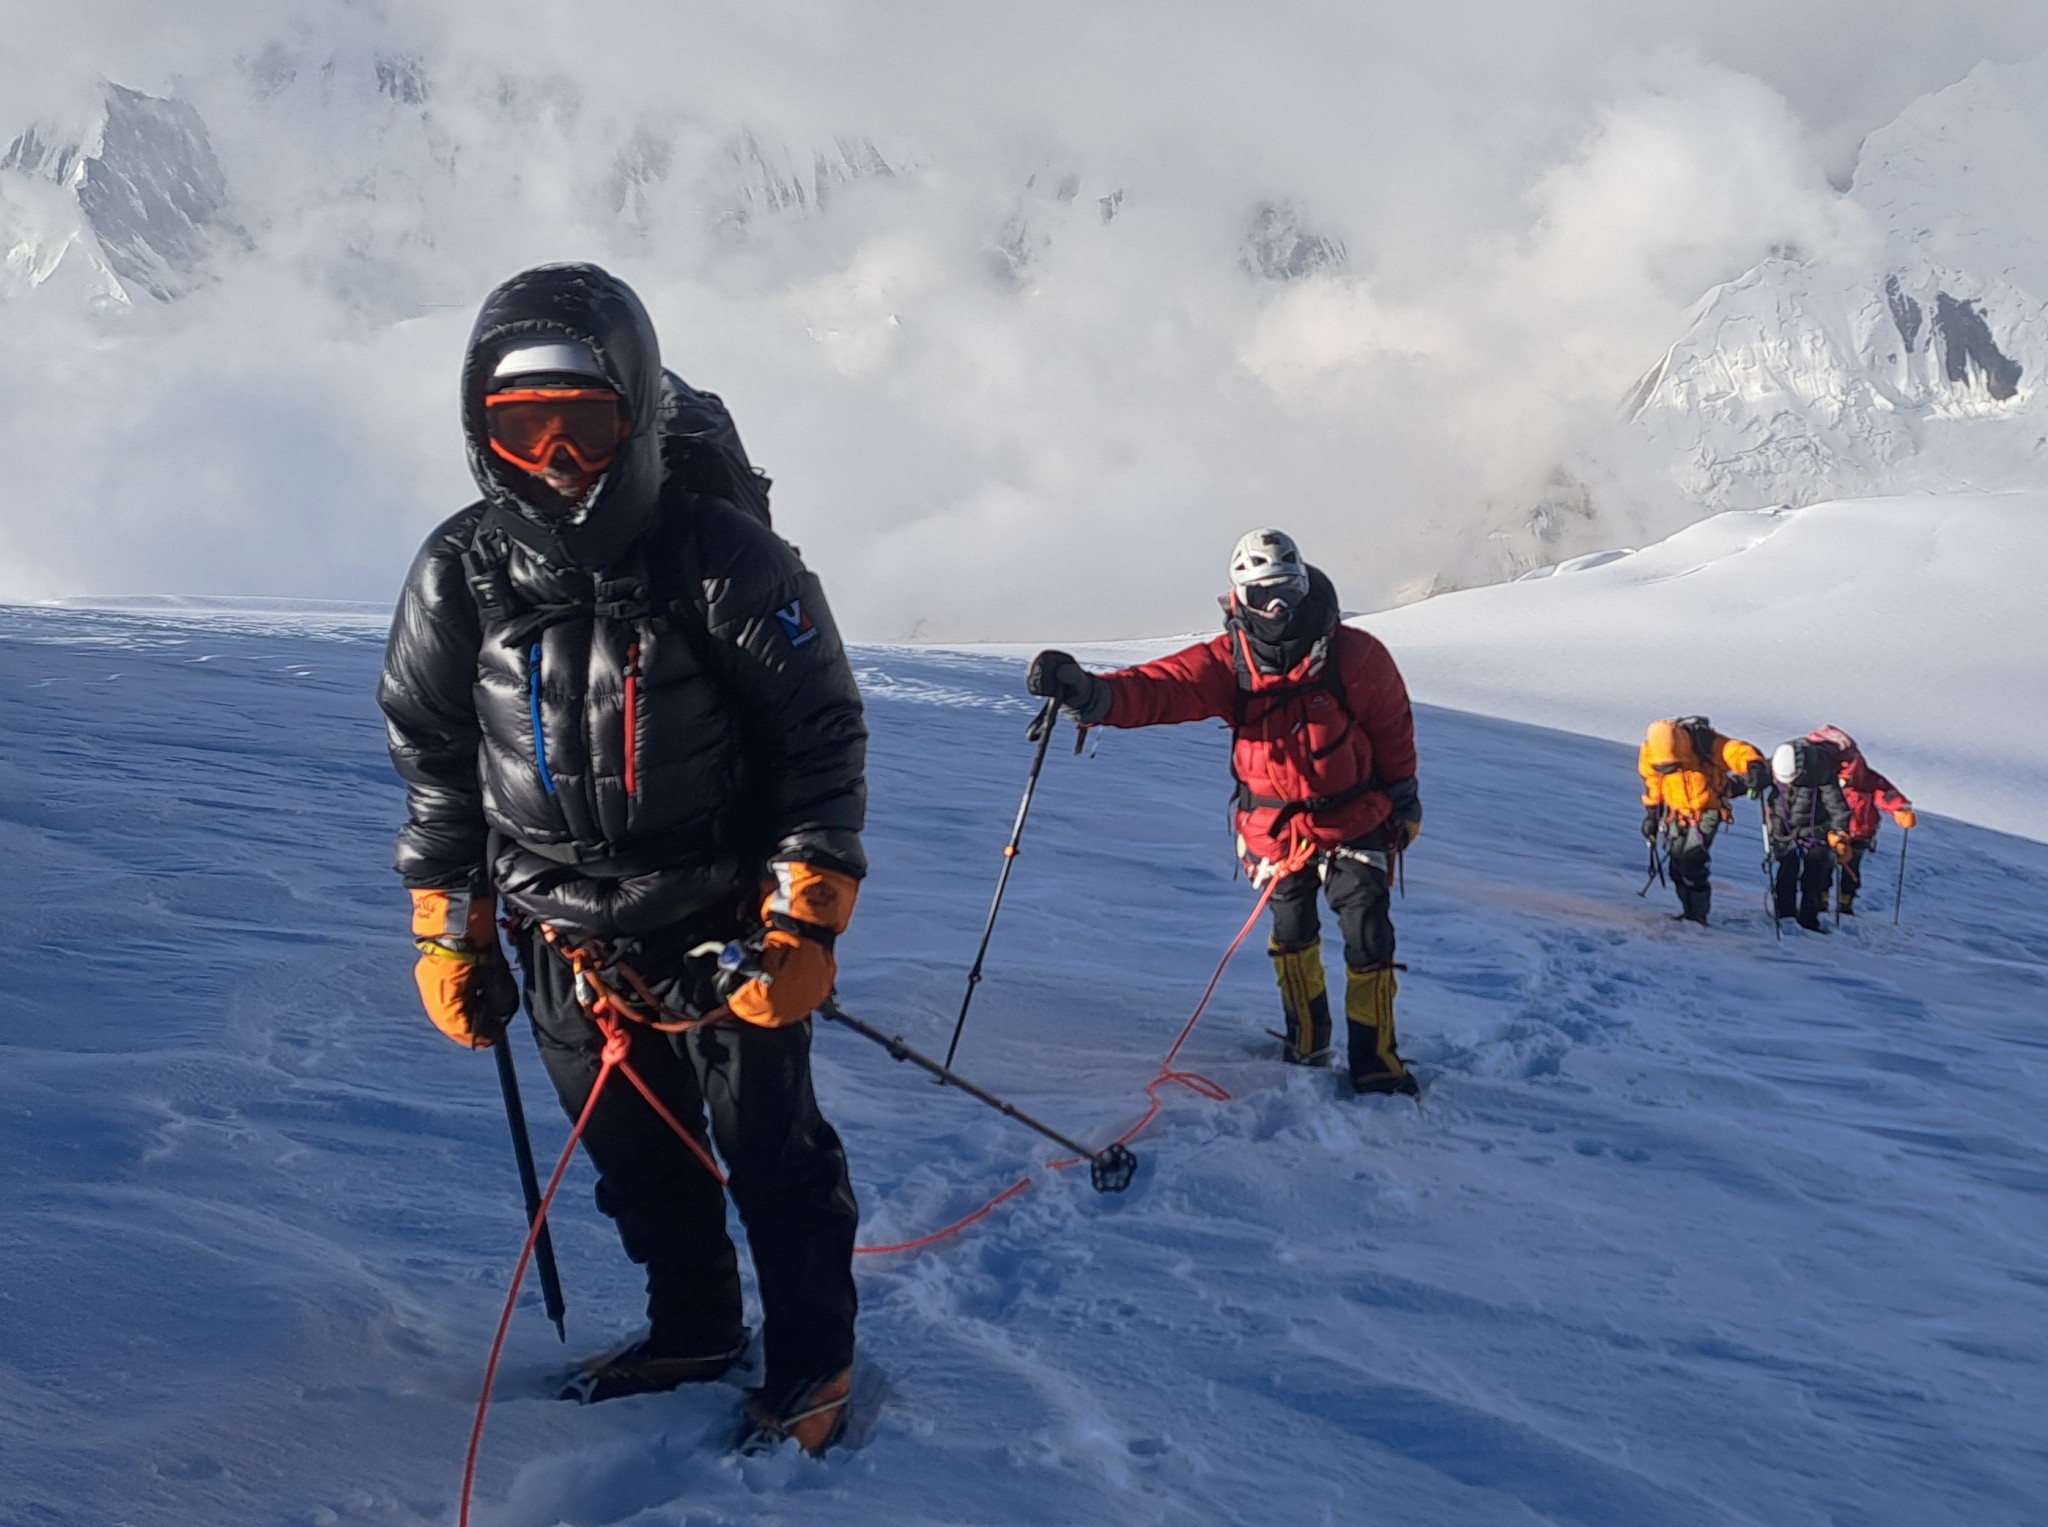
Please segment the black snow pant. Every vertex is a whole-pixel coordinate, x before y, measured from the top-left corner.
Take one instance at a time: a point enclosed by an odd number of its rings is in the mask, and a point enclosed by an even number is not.
[[[1353,970],[1383,969],[1392,965],[1396,948],[1387,877],[1379,867],[1346,853],[1323,856],[1321,873],[1313,867],[1282,879],[1269,902],[1274,946],[1284,950],[1303,950],[1320,940],[1319,891],[1325,893],[1343,936],[1346,968]]]
[[[1824,843],[1787,845],[1776,848],[1776,868],[1774,881],[1775,915],[1779,918],[1794,917],[1801,927],[1819,929],[1820,914],[1825,908],[1836,861],[1830,847]]]
[[[1704,923],[1709,915],[1711,899],[1711,846],[1722,822],[1718,813],[1710,813],[1694,823],[1668,822],[1665,831],[1668,870],[1683,917]]]
[[[1345,1008],[1348,1065],[1355,1084],[1401,1074],[1406,1070],[1396,1051],[1393,1016],[1395,937],[1386,871],[1356,854],[1361,844],[1321,855],[1316,866],[1282,879],[1271,896],[1272,952],[1281,971],[1291,1053],[1306,1054],[1330,1044],[1330,1022],[1318,952],[1312,970],[1301,974],[1303,990],[1290,997],[1286,974],[1291,954],[1320,949],[1319,893],[1326,895],[1342,934],[1347,977]]]
[[[810,1023],[772,1030],[734,1022],[674,1035],[630,1024],[630,1063],[664,1105],[704,1143],[706,1118],[749,1241],[762,1302],[766,1377],[770,1385],[836,1373],[852,1362],[857,1301],[851,1266],[858,1211],[840,1141],[817,1107],[809,1071]],[[616,1222],[628,1258],[646,1267],[651,1336],[663,1351],[681,1355],[730,1351],[744,1328],[736,1254],[726,1228],[725,1194],[706,1169],[623,1076],[614,1074],[607,1083],[582,1140],[598,1173],[597,1206]],[[529,926],[518,939],[526,998],[543,1061],[568,1116],[579,1117],[599,1070],[603,1037],[576,1001],[569,964]],[[708,976],[682,955],[715,931],[688,925],[650,936],[622,954],[665,1005],[693,1015],[716,1005]]]

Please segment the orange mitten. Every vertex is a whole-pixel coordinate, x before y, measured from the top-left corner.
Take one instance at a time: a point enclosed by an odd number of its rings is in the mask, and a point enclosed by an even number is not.
[[[434,890],[413,890],[412,929],[420,956],[415,967],[415,980],[428,1018],[449,1038],[473,1048],[488,1048],[518,1006],[518,990],[501,948],[494,923],[495,901],[492,896]]]
[[[765,936],[759,958],[762,975],[736,990],[726,1004],[734,1016],[761,1027],[778,1028],[806,1021],[831,992],[836,978],[836,963],[832,951],[811,940],[780,929],[771,929]]]
[[[734,992],[726,1006],[744,1022],[772,1028],[804,1022],[831,993],[837,975],[832,943],[849,923],[859,888],[852,876],[802,863],[775,864],[776,881],[764,901],[761,915],[768,926],[759,957],[762,975]]]

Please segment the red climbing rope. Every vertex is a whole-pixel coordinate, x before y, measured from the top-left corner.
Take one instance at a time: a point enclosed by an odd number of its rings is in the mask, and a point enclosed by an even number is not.
[[[519,1255],[489,1353],[466,1458],[460,1500],[459,1527],[469,1527],[475,1473],[495,1379],[520,1288],[553,1199],[606,1086],[614,1073],[623,1075],[723,1187],[728,1178],[699,1140],[663,1105],[628,1060],[631,1040],[620,1016],[638,1019],[594,974],[577,965],[578,976],[587,978],[595,999],[585,1007],[604,1037],[600,1066],[588,1098],[573,1127],[543,1193]]]
[[[622,1074],[663,1121],[678,1135],[723,1187],[728,1180],[700,1141],[664,1106],[627,1060],[631,1043],[621,1018],[670,1033],[711,1021],[661,1022],[637,1012],[608,988],[584,950],[565,950],[577,977],[579,998],[605,1037],[601,1065],[591,1091],[549,1179],[519,1256],[490,1350],[465,1462],[458,1527],[469,1527],[474,1480],[494,1382],[520,1289],[551,1203],[605,1087],[614,1072]],[[1304,843],[1268,878],[1257,903],[1222,958],[1197,1005],[1145,1089],[1150,1107],[1115,1143],[1126,1146],[1164,1110],[1161,1088],[1178,1085],[1212,1101],[1227,1101],[1231,1096],[1221,1085],[1197,1073],[1172,1069],[1177,1057],[1207,1009],[1225,973],[1266,908],[1281,878],[1302,868],[1309,848]],[[949,1239],[991,1215],[1000,1206],[1026,1191],[1035,1179],[1025,1175],[962,1219],[927,1235],[905,1242],[855,1248],[855,1255],[881,1255],[921,1249]],[[1046,1163],[1051,1171],[1081,1164],[1087,1158],[1069,1157]],[[624,976],[646,1002],[654,999],[629,970]],[[656,1012],[669,1012],[654,1002]]]
[[[1034,1180],[1026,1175],[963,1218],[939,1230],[912,1240],[884,1245],[855,1247],[855,1255],[879,1255],[920,1249],[943,1241],[988,1217],[997,1208],[1028,1189]],[[1054,1165],[1065,1165],[1071,1163],[1061,1162]]]
[[[586,1104],[578,1117],[547,1184],[521,1250],[491,1346],[467,1452],[460,1498],[459,1527],[469,1527],[474,1480],[493,1386],[518,1294],[549,1208],[612,1071],[622,1065],[629,1045],[622,1030],[615,1027],[607,1031],[600,1069]]]
[[[1173,1063],[1207,1009],[1231,961],[1235,958],[1266,908],[1281,878],[1302,868],[1308,853],[1304,844],[1267,881],[1257,903],[1222,958],[1194,1010],[1161,1063],[1157,1075],[1144,1087],[1150,1105],[1141,1118],[1113,1142],[1124,1146],[1139,1135],[1163,1110],[1162,1087],[1179,1085],[1210,1101],[1228,1101],[1231,1095],[1221,1085],[1197,1073],[1173,1070]],[[997,1208],[1026,1191],[1034,1179],[1026,1175],[962,1219],[922,1237],[898,1243],[856,1247],[855,1255],[880,1255],[920,1249],[948,1239],[988,1217]],[[1060,1170],[1084,1163],[1085,1157],[1068,1157],[1046,1163],[1049,1170]]]

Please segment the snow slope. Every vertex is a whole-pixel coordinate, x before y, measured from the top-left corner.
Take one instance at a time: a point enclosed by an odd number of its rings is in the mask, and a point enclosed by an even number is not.
[[[1244,956],[1182,1058],[1234,1094],[1220,1105],[1173,1093],[1129,1195],[1107,1200],[1062,1174],[938,1250],[862,1261],[864,1357],[893,1393],[862,1446],[830,1460],[733,1461],[716,1450],[736,1396],[723,1388],[578,1410],[540,1397],[561,1350],[528,1296],[484,1453],[481,1522],[515,1524],[1295,1522],[2015,1525],[2048,1521],[2048,1338],[2048,1063],[2038,998],[2048,958],[2048,848],[1931,813],[1914,837],[1903,925],[1890,924],[1891,858],[1875,863],[1867,917],[1834,936],[1773,940],[1759,909],[1748,809],[1722,856],[1717,927],[1674,927],[1640,884],[1631,751],[1612,743],[1426,707],[1420,715],[1429,821],[1401,903],[1406,1047],[1430,1082],[1427,1103],[1338,1101],[1331,1078],[1278,1066],[1264,961]],[[0,1520],[44,1527],[447,1523],[477,1379],[519,1227],[515,1185],[487,1062],[444,1043],[413,1010],[400,892],[384,865],[399,804],[369,697],[380,637],[360,620],[0,610],[1,839],[12,871],[0,903],[20,961],[0,1003]],[[1055,749],[961,1060],[976,1076],[1091,1139],[1120,1129],[1250,901],[1222,839],[1223,738],[1203,727],[1105,737],[1090,760]],[[875,731],[873,875],[845,952],[848,1009],[942,1047],[1027,760],[1015,662],[925,649],[859,653]],[[817,1038],[820,1092],[847,1138],[871,1243],[931,1229],[979,1203],[1039,1157],[1033,1138],[836,1030]],[[639,1298],[578,1167],[555,1223],[578,1351],[632,1325]],[[531,1115],[544,1150],[565,1134],[523,1052]]]
[[[1854,734],[1875,764],[1917,800],[1958,817],[2048,840],[2048,654],[2048,493],[1907,496],[1718,515],[1640,552],[1583,557],[1546,576],[1452,594],[1362,620],[1397,651],[1415,694],[1431,702],[1622,741],[1639,741],[1647,719],[1696,712],[1765,748],[1830,721]]]

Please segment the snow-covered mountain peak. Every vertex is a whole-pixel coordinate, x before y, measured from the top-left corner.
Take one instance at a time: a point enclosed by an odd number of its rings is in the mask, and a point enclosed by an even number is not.
[[[142,294],[168,302],[206,278],[210,261],[222,242],[245,239],[230,209],[227,183],[200,116],[190,104],[105,82],[97,110],[72,129],[40,123],[20,131],[0,157],[0,235],[7,245],[7,268],[14,287],[42,285],[73,261],[85,267],[87,284],[94,292],[120,301]],[[22,181],[56,187],[64,196],[55,202]]]
[[[1981,67],[1950,88],[1925,97],[1864,143],[1848,199],[1867,216],[1877,237],[1866,251],[1825,261],[1775,258],[1706,295],[1686,332],[1631,395],[1624,410],[1637,437],[1662,458],[1687,512],[1906,489],[2023,488],[2041,481],[2048,409],[2037,384],[2048,361],[2048,216],[2036,189],[2048,179],[2048,57],[2023,66]]]

